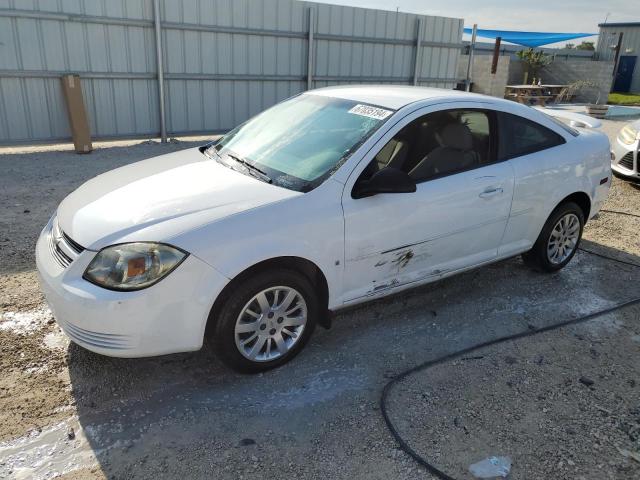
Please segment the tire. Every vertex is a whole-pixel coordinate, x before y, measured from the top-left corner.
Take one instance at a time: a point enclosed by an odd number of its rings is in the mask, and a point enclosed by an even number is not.
[[[555,272],[563,268],[570,262],[578,248],[582,235],[585,222],[583,210],[575,202],[567,202],[558,206],[550,215],[532,249],[521,256],[525,264],[537,270],[545,272]],[[559,240],[558,244],[565,246],[556,250],[550,244],[552,235]],[[566,223],[563,225],[571,226],[564,230],[559,223],[563,218]],[[573,239],[573,233],[576,228],[577,238]],[[559,253],[554,258],[555,252]],[[564,237],[567,241],[561,241]],[[560,252],[567,252],[561,255]]]
[[[217,354],[226,365],[239,372],[246,373],[256,373],[277,367],[293,359],[304,347],[314,330],[318,319],[319,303],[312,284],[307,277],[295,271],[287,269],[277,269],[260,272],[237,285],[226,299],[219,310],[213,332],[213,341]],[[290,305],[283,305],[290,300]],[[304,316],[304,324],[300,324]]]

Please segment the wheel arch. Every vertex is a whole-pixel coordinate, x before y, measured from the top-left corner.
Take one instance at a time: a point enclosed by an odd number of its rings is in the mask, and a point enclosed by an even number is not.
[[[583,211],[585,223],[588,221],[591,210],[591,199],[587,193],[580,191],[571,194],[562,199],[556,206],[554,210],[563,204],[569,202],[573,202],[577,204],[581,209]]]
[[[319,298],[320,311],[318,320],[319,324],[326,328],[330,328],[330,317],[328,309],[329,293],[328,283],[324,272],[313,262],[307,259],[296,256],[280,256],[261,261],[253,265],[246,268],[229,281],[217,297],[208,316],[207,323],[205,329],[205,335],[210,334],[215,323],[219,311],[233,289],[244,280],[249,277],[263,271],[276,268],[286,268],[297,272],[305,276],[316,287]]]

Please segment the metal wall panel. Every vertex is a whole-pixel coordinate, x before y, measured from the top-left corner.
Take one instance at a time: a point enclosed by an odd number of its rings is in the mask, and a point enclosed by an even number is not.
[[[638,56],[640,51],[640,26],[608,26],[606,27],[600,27],[600,33],[596,49],[599,60],[613,61],[615,57],[615,49],[611,48],[617,44],[620,33],[623,33],[622,45],[620,51],[620,55],[627,55]],[[631,93],[640,91],[640,61],[637,61],[633,74],[630,89]]]
[[[225,131],[275,103],[307,89],[309,28],[313,28],[312,87],[356,83],[411,84],[417,75],[417,84],[453,88],[462,35],[462,20],[288,0],[160,0],[165,94],[166,125],[170,134]],[[59,77],[67,72],[80,74],[93,138],[110,138],[157,135],[160,129],[153,0],[0,0],[0,144],[66,140],[70,135]],[[421,46],[416,50],[418,19],[422,19]],[[314,9],[314,23],[309,25],[309,9]]]

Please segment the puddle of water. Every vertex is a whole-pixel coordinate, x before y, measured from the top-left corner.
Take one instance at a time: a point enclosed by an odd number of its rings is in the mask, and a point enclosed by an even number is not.
[[[268,393],[261,393],[256,397],[257,388],[255,383],[249,383],[228,389],[218,395],[213,394],[209,391],[203,391],[203,395],[199,395],[195,402],[201,405],[219,404],[234,399],[234,403],[243,408],[280,408],[293,409],[304,408],[312,405],[331,401],[343,394],[352,391],[361,389],[371,382],[367,371],[360,368],[325,370],[312,373],[301,385],[281,390],[273,390]],[[169,415],[173,415],[176,411],[172,411]]]
[[[0,478],[5,478],[42,480],[49,479],[82,468],[89,467],[97,463],[96,457],[90,446],[81,426],[76,418],[72,418],[40,432],[35,431],[24,437],[0,445]],[[69,428],[74,428],[75,439],[68,439]]]
[[[602,334],[609,334],[614,333],[620,330],[624,326],[624,322],[616,318],[611,315],[608,315],[603,317],[595,319],[591,321],[584,324],[584,328],[591,334],[595,336]]]
[[[587,315],[613,306],[616,302],[608,300],[596,294],[595,292],[586,290],[572,295],[572,298],[568,302],[574,311],[580,315]]]
[[[586,315],[605,309],[614,305],[615,303],[600,296],[592,290],[585,289],[585,290],[571,292],[571,295],[566,298],[563,303],[570,311],[579,316]],[[503,310],[516,314],[525,314],[525,313],[538,310],[540,306],[547,305],[552,306],[557,304],[558,300],[554,298],[547,300],[540,300],[535,298],[523,296],[511,296]]]
[[[0,319],[0,330],[10,331],[19,334],[28,334],[33,333],[43,328],[53,317],[49,308],[45,307],[41,307],[37,309],[20,312],[5,312]]]
[[[133,446],[135,441],[115,437],[124,430],[124,426],[117,422],[82,427],[76,415],[62,422],[39,432],[34,431],[23,437],[0,444],[0,478],[40,480],[48,480],[80,469],[93,467],[99,464],[98,458],[113,449]],[[69,438],[70,429],[73,429],[73,437]]]
[[[293,387],[286,390],[273,392],[269,397],[262,405],[284,408],[300,408],[309,405],[329,401],[348,391],[361,389],[367,382],[366,376],[363,372],[354,370],[349,371],[339,372],[325,370],[315,373],[312,379],[300,387]]]
[[[607,113],[606,118],[628,117],[635,116],[640,116],[640,108],[631,106],[610,106]]]

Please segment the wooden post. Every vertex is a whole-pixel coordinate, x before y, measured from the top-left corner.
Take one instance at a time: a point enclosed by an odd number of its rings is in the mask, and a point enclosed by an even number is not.
[[[499,58],[500,52],[501,38],[499,35],[495,40],[494,50],[493,55],[491,70],[491,74],[496,74]]]
[[[63,92],[68,113],[70,129],[76,153],[90,153],[92,150],[92,145],[89,126],[83,99],[80,78],[78,75],[63,75],[62,82]]]

